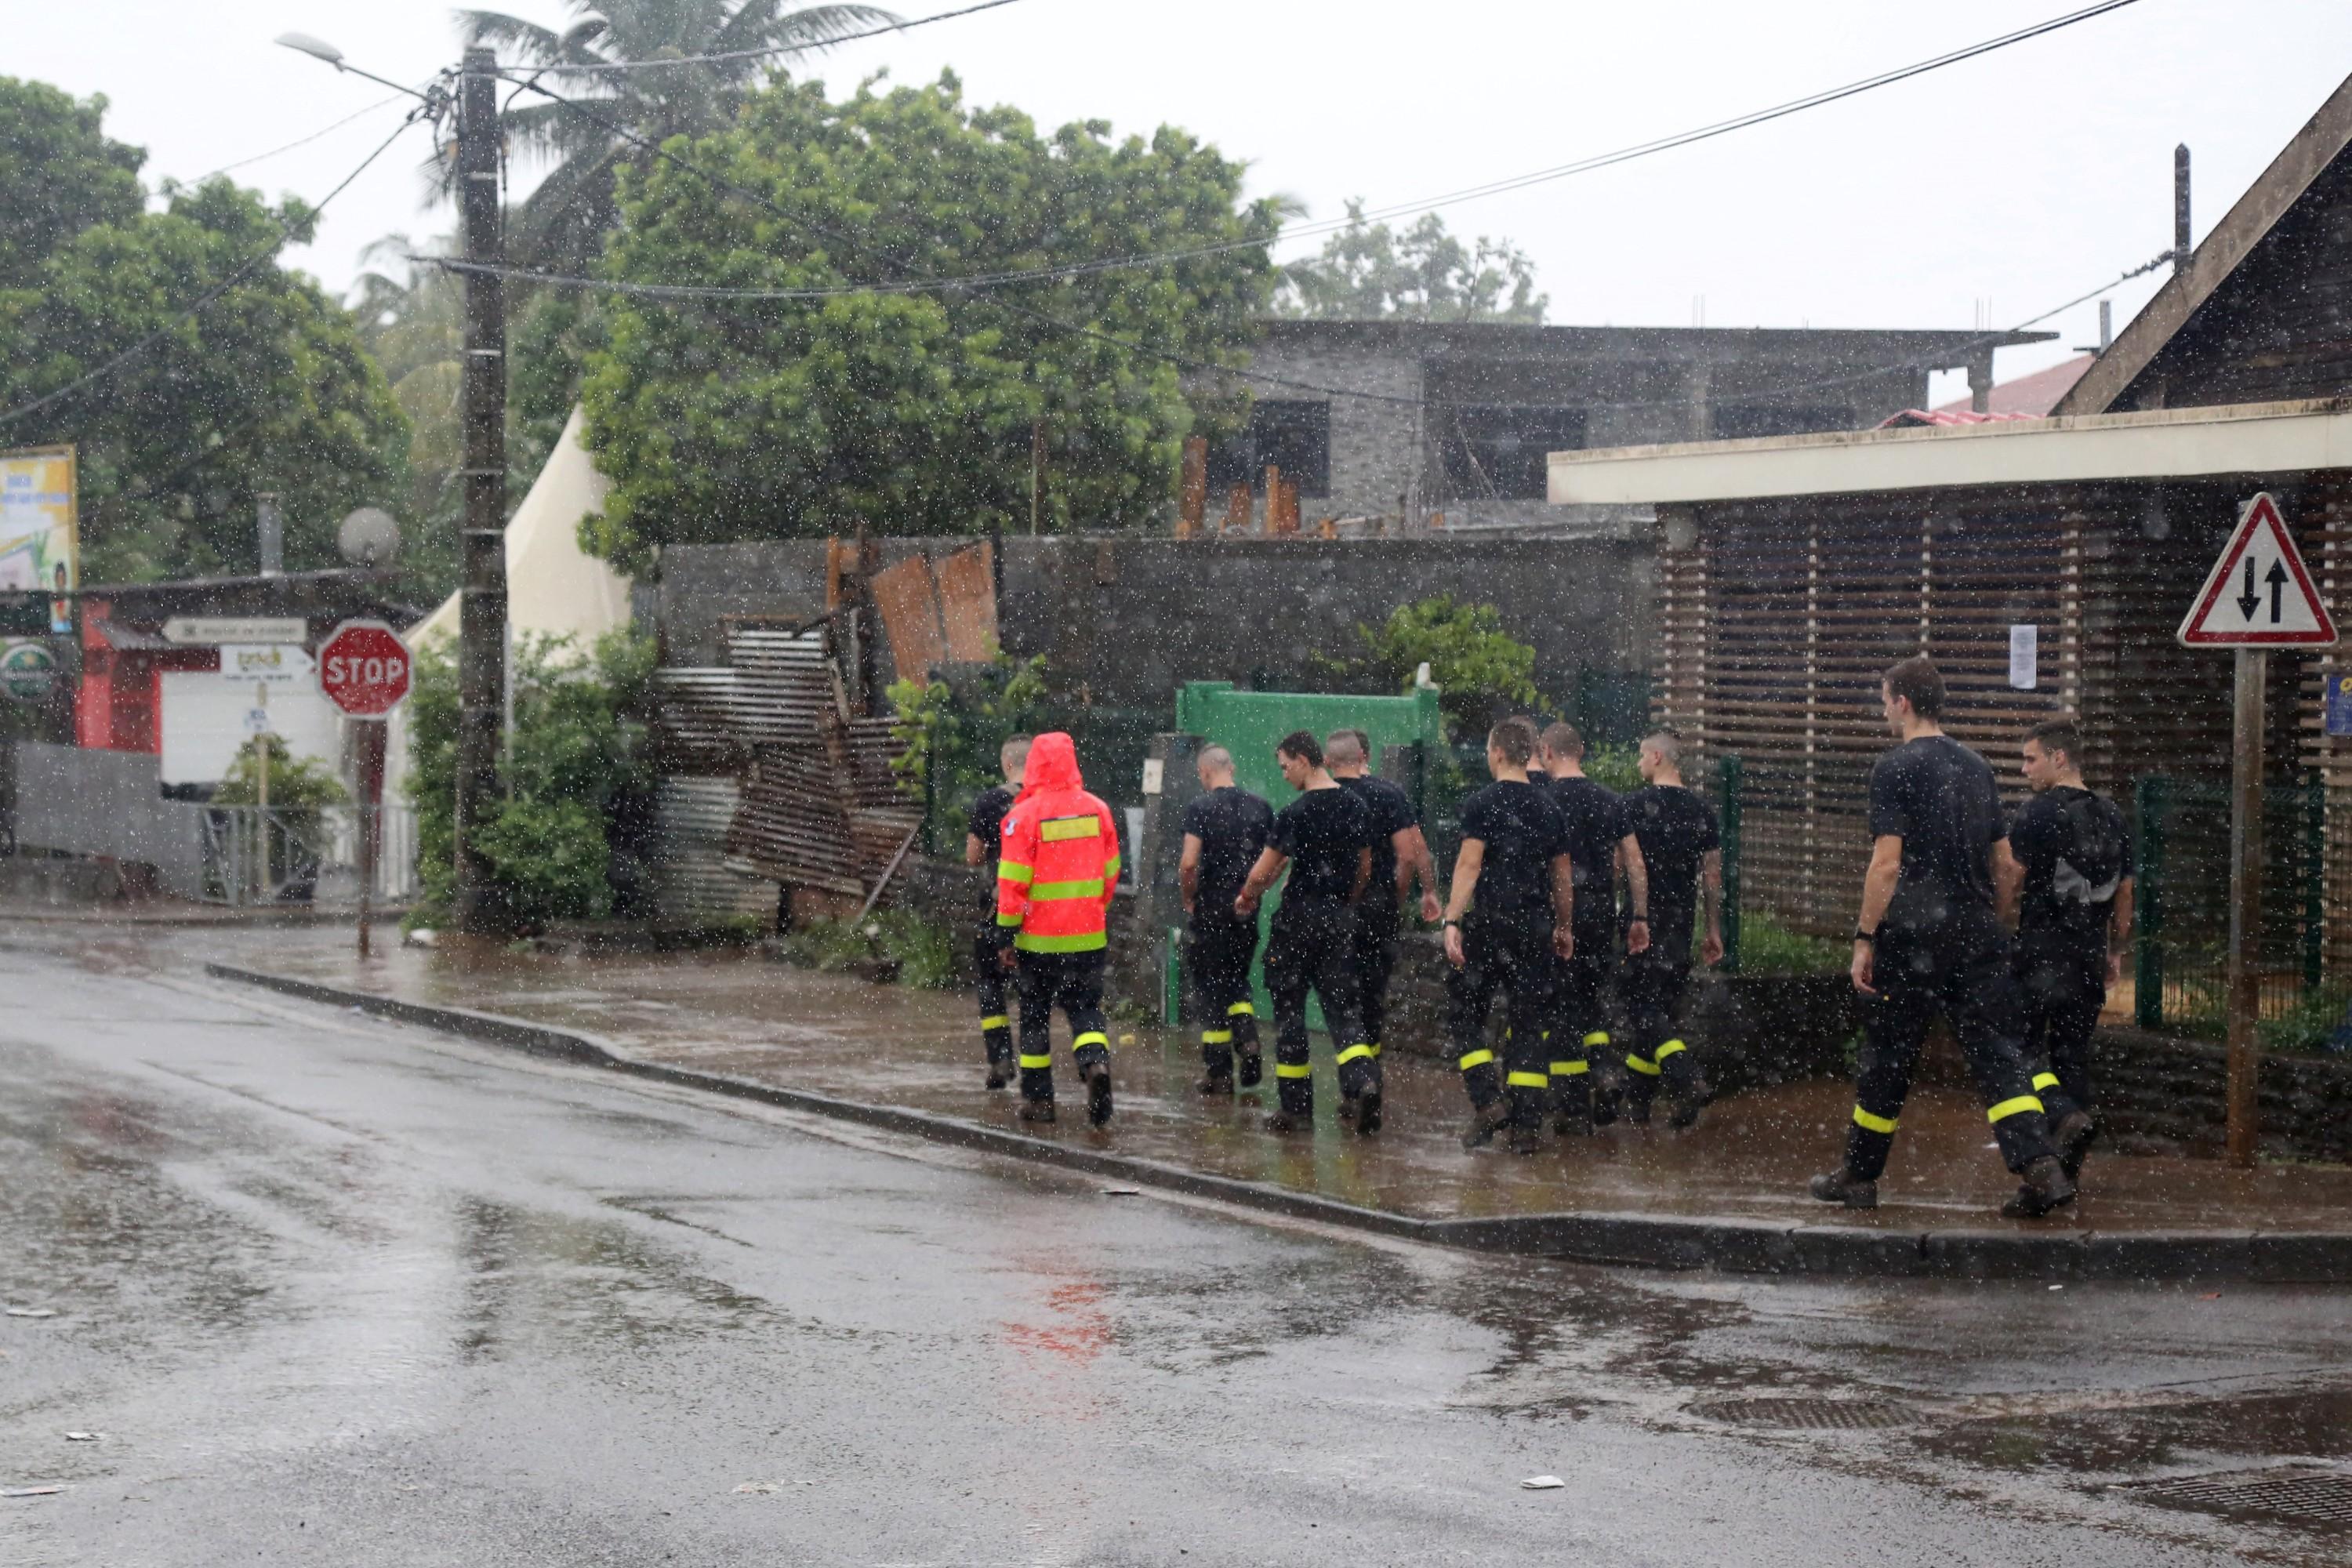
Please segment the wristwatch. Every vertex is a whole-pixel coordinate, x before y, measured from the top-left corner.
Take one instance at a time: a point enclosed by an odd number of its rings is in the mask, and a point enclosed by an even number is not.
[[[1857,927],[1853,933],[1853,941],[1875,946],[1875,932],[1864,931]]]

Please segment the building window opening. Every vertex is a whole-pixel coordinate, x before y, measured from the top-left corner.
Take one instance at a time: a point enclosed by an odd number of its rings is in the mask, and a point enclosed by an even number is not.
[[[1253,405],[1248,426],[1235,437],[1211,447],[1208,468],[1209,490],[1214,496],[1244,483],[1262,492],[1265,468],[1278,467],[1286,481],[1296,485],[1301,496],[1324,497],[1329,493],[1329,404],[1322,401],[1260,400]]]
[[[1546,500],[1548,493],[1548,455],[1554,451],[1580,449],[1586,446],[1587,413],[1580,408],[1528,406],[1464,406],[1443,411],[1433,423],[1443,435],[1439,444],[1444,471],[1451,492],[1465,499]]]

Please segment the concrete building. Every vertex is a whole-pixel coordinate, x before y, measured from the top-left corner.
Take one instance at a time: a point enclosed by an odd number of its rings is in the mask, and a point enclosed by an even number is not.
[[[1210,451],[1208,511],[1213,527],[1233,487],[1245,483],[1261,495],[1268,464],[1298,486],[1301,513],[1309,530],[1320,517],[1383,519],[1380,531],[1420,532],[1441,512],[1445,529],[1612,532],[1648,519],[1646,508],[1568,509],[1546,505],[1546,456],[1549,451],[1867,428],[1897,410],[1925,406],[1933,371],[1963,368],[1978,398],[1990,395],[1997,348],[2045,340],[2050,333],[1622,327],[1286,320],[1271,321],[1252,363],[1254,405],[1248,429]]]

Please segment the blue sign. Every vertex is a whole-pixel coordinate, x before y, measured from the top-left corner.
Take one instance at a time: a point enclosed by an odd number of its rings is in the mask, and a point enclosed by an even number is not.
[[[2352,674],[2332,671],[2325,679],[2325,732],[2330,736],[2352,736]]]

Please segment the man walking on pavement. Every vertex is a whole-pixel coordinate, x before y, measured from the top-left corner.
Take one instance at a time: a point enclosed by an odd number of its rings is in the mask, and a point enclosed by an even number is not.
[[[1646,868],[1648,942],[1634,953],[1633,918],[1645,910],[1639,900],[1629,907],[1623,990],[1632,1047],[1623,1059],[1625,1115],[1635,1124],[1646,1123],[1654,1092],[1663,1086],[1670,1096],[1670,1127],[1692,1126],[1709,1096],[1707,1087],[1678,1027],[1690,975],[1693,935],[1704,894],[1706,931],[1699,957],[1710,968],[1724,955],[1721,920],[1722,864],[1719,825],[1711,805],[1686,785],[1680,770],[1681,742],[1674,731],[1662,730],[1643,740],[1638,759],[1644,787],[1623,798],[1625,821]]]
[[[1036,737],[1026,759],[1023,789],[1003,821],[997,888],[997,922],[1002,964],[1017,970],[1020,1002],[1019,1057],[1022,1121],[1048,1123],[1055,1120],[1050,1031],[1052,1010],[1062,1008],[1072,1029],[1075,1061],[1087,1089],[1088,1122],[1100,1128],[1113,1112],[1108,1037],[1101,1002],[1107,943],[1107,917],[1120,867],[1119,839],[1108,807],[1084,788],[1070,734],[1055,731]]]
[[[1008,977],[999,961],[999,945],[993,919],[985,919],[974,934],[973,953],[987,1068],[986,1089],[1000,1091],[1011,1082],[1015,1067],[1013,1038],[1009,1015]],[[982,791],[971,807],[963,855],[966,866],[994,868],[1002,857],[1002,826],[1016,797],[1032,737],[1016,734],[1004,741],[999,752],[1003,783]]]
[[[1939,1011],[1949,1020],[1982,1097],[2003,1162],[2024,1181],[2001,1211],[2011,1217],[2039,1217],[2073,1200],[2076,1190],[2061,1165],[2026,1063],[2011,945],[1996,917],[1996,901],[2010,903],[2022,876],[2007,837],[1994,773],[1982,758],[1942,733],[1945,683],[1930,659],[1917,655],[1895,664],[1882,679],[1882,702],[1887,725],[1901,743],[1880,757],[1871,773],[1869,822],[1874,846],[1853,941],[1851,979],[1866,1001],[1857,1094],[1842,1167],[1814,1177],[1810,1191],[1820,1201],[1871,1209],[1927,1027]]]
[[[1202,790],[1183,810],[1179,882],[1189,922],[1187,964],[1201,1013],[1204,1077],[1197,1087],[1202,1095],[1232,1095],[1235,1089],[1235,1059],[1238,1055],[1240,1087],[1255,1088],[1261,1080],[1261,1057],[1251,986],[1251,971],[1258,945],[1258,922],[1238,917],[1234,904],[1265,844],[1274,815],[1266,801],[1235,786],[1233,759],[1225,747],[1210,744],[1197,758],[1197,775]]]
[[[1567,825],[1545,791],[1528,781],[1527,770],[1538,742],[1533,727],[1522,719],[1507,719],[1493,727],[1487,738],[1487,764],[1495,782],[1470,796],[1461,810],[1462,840],[1444,915],[1444,952],[1454,972],[1448,977],[1447,1029],[1474,1110],[1463,1146],[1475,1150],[1507,1126],[1512,1152],[1538,1152],[1549,1089],[1544,1033],[1552,1005],[1555,965],[1572,957],[1573,893]],[[1510,995],[1504,1075],[1498,1083],[1494,1051],[1484,1044],[1487,1017],[1497,989]]]
[[[1608,1012],[1618,968],[1614,863],[1622,857],[1630,899],[1630,919],[1623,942],[1628,953],[1638,956],[1650,946],[1649,885],[1645,862],[1621,796],[1583,773],[1584,742],[1580,731],[1566,722],[1554,722],[1544,732],[1538,752],[1552,799],[1567,826],[1573,889],[1573,953],[1559,968],[1549,1052],[1555,1131],[1564,1135],[1591,1132],[1595,1127],[1591,1067],[1594,1052],[1605,1054],[1612,1042]]]
[[[2010,843],[2024,871],[2019,911],[2017,971],[2025,1018],[2025,1047],[2065,1173],[2074,1179],[2096,1135],[2090,1070],[2091,1041],[2110,985],[2119,980],[2131,933],[2134,889],[2133,842],[2123,814],[2115,803],[2086,789],[2080,768],[2081,735],[2071,716],[2037,722],[2022,742],[2022,772],[2032,795],[2010,825]]]
[[[1276,1015],[1277,1107],[1265,1124],[1276,1132],[1304,1130],[1312,1124],[1312,1090],[1306,1008],[1310,987],[1318,1000],[1336,1050],[1343,1116],[1366,1136],[1380,1130],[1382,1112],[1382,1072],[1361,1026],[1360,990],[1353,962],[1355,908],[1371,875],[1369,818],[1362,803],[1330,777],[1319,742],[1303,730],[1285,737],[1276,747],[1276,762],[1297,796],[1276,816],[1265,846],[1233,905],[1236,917],[1255,921],[1259,900],[1288,866],[1290,875],[1272,920],[1265,963],[1265,975]]]
[[[1441,914],[1433,861],[1409,796],[1397,785],[1369,773],[1370,742],[1364,731],[1351,729],[1334,731],[1325,741],[1326,767],[1333,778],[1364,805],[1370,820],[1373,862],[1370,880],[1358,906],[1352,953],[1361,990],[1362,1027],[1376,1059],[1382,1049],[1386,996],[1393,968],[1392,943],[1415,880],[1421,889],[1420,915],[1424,922],[1434,922]]]

